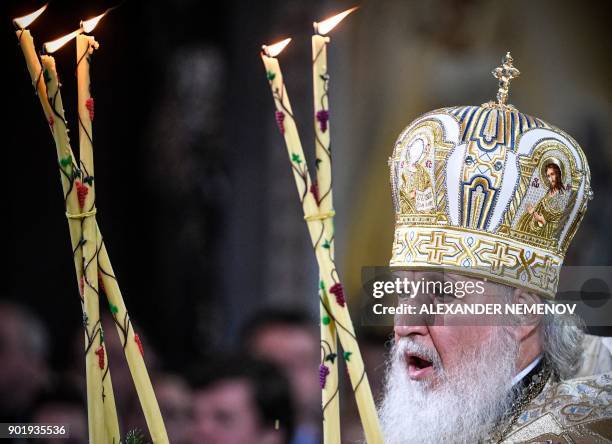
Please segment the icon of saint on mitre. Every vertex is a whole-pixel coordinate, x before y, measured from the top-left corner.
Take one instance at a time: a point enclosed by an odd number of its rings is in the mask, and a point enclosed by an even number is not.
[[[405,151],[405,159],[402,163],[402,182],[399,195],[400,205],[400,211],[404,213],[427,212],[433,209],[435,205],[434,194],[430,172],[431,166],[431,160],[427,159],[426,155],[429,147],[423,139],[417,139],[409,145]]]
[[[564,170],[563,163],[554,158],[548,158],[542,164],[540,171],[540,181],[548,186],[546,194],[539,200],[535,206],[531,202],[526,205],[525,213],[520,218],[517,225],[517,230],[546,239],[555,239],[566,215],[571,189],[570,185],[564,186]],[[532,187],[539,187],[537,178],[533,178]]]

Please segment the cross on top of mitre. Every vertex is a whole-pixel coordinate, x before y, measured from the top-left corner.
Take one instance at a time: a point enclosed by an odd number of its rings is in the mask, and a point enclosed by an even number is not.
[[[513,59],[510,53],[508,51],[502,60],[502,65],[496,68],[492,71],[492,75],[499,80],[499,86],[497,94],[497,103],[502,106],[506,105],[509,93],[510,80],[520,77],[520,71],[513,66]]]

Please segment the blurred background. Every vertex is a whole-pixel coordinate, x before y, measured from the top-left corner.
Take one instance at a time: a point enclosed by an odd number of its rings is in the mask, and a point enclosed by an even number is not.
[[[259,54],[260,45],[294,37],[280,60],[307,157],[314,159],[310,39],[313,23],[355,5],[348,1],[203,1],[142,2],[127,0],[105,17],[94,33],[101,47],[93,56],[91,75],[96,108],[94,132],[98,220],[132,320],[142,335],[152,373],[167,390],[178,423],[194,413],[178,407],[197,403],[197,395],[218,383],[214,378],[193,383],[194,369],[246,348],[257,356],[258,333],[273,326],[288,337],[291,330],[304,340],[303,365],[318,385],[316,266],[281,138],[274,122],[274,107]],[[490,72],[510,50],[522,76],[512,83],[510,101],[520,110],[564,129],[581,144],[590,162],[595,196],[565,261],[574,265],[612,265],[612,210],[611,63],[610,14],[607,2],[532,1],[492,2],[482,0],[366,1],[332,32],[329,49],[330,105],[336,215],[336,255],[375,392],[382,376],[385,347],[390,331],[358,326],[360,267],[388,263],[393,233],[393,216],[386,162],[399,132],[420,114],[442,106],[477,105],[494,99],[497,84]],[[42,6],[42,1],[2,1],[2,49],[4,78],[4,211],[9,223],[2,232],[4,271],[0,287],[0,324],[12,325],[0,341],[0,353],[9,363],[18,349],[32,351],[21,364],[34,372],[29,381],[77,387],[71,399],[69,390],[58,390],[77,404],[82,397],[81,313],[57,171],[53,142],[33,91],[11,21]],[[30,28],[37,47],[77,28],[80,20],[98,15],[116,1],[55,1]],[[63,86],[62,93],[75,149],[77,144],[75,56],[73,42],[54,54]],[[296,410],[296,430],[304,429],[304,442],[317,442],[318,400],[302,399],[298,388],[312,383],[308,376],[298,382],[287,372]],[[142,425],[127,372],[117,396],[125,428]],[[352,401],[348,395],[343,407],[347,440],[358,434]],[[119,348],[109,355],[114,381],[127,371]],[[34,386],[20,409],[32,415],[33,405],[46,405]],[[300,338],[294,343],[277,345],[296,352]],[[187,442],[191,438],[174,434],[173,442]],[[281,372],[293,364],[276,361]],[[13,403],[0,411],[18,413]]]

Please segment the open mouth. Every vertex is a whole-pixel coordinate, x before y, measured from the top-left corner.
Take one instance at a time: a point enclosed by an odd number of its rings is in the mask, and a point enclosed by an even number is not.
[[[429,375],[434,370],[432,362],[421,356],[411,353],[406,353],[405,358],[408,370],[408,374],[410,378],[415,380],[422,379]]]

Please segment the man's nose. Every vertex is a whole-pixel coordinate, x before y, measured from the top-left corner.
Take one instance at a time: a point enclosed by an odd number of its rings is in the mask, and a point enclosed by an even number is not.
[[[428,335],[428,329],[427,325],[403,325],[406,324],[401,322],[399,323],[396,322],[394,329],[395,338],[396,340],[403,337],[407,337],[415,335],[425,336]]]
[[[394,317],[394,332],[396,337],[404,337],[412,335],[429,335],[428,326],[433,324],[434,317],[427,311],[421,310],[422,305],[431,302],[427,297],[420,295],[414,298],[401,299],[398,303],[403,304],[410,305],[413,310],[409,313],[399,314]]]
[[[395,338],[398,339],[402,337],[407,337],[415,335],[425,336],[429,334],[428,327],[430,323],[429,316],[421,314],[404,314],[402,315],[396,315],[394,321],[394,328]]]

